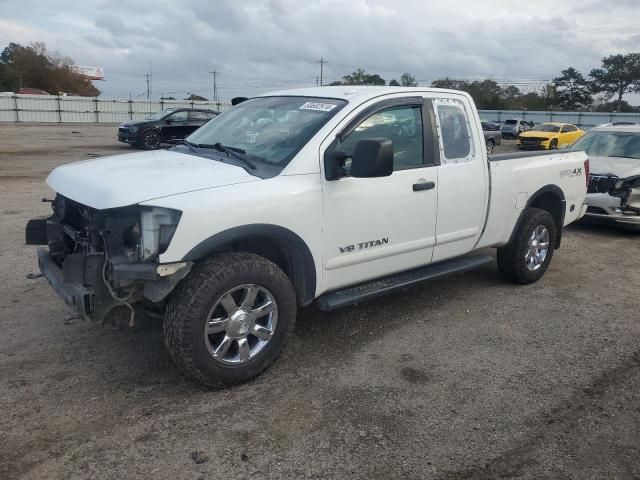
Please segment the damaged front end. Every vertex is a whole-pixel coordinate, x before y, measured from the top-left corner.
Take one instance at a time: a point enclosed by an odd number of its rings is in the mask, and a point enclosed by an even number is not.
[[[159,264],[158,258],[168,247],[180,219],[181,212],[164,208],[136,206],[97,210],[58,194],[52,202],[53,214],[49,218],[29,220],[26,230],[26,245],[47,245],[38,250],[38,262],[41,273],[60,297],[84,318],[103,321],[109,312],[119,306],[127,306],[133,313],[133,304],[145,302],[157,303],[162,302],[180,280],[187,275],[191,267],[191,263]]]
[[[622,179],[617,181],[609,193],[613,196],[621,198],[620,209],[623,213],[640,216],[640,175],[638,175]]]

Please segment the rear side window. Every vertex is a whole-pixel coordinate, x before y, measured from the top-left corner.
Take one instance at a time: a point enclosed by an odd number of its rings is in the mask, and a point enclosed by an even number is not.
[[[188,112],[186,110],[182,110],[174,113],[167,118],[170,120],[176,122],[182,122],[187,121],[188,116]]]
[[[210,119],[211,117],[207,112],[197,111],[191,111],[189,114],[190,120],[198,120],[205,121]]]
[[[458,163],[470,160],[471,146],[470,133],[466,115],[460,102],[454,101],[449,101],[445,103],[438,102],[437,107],[438,119],[440,128],[442,148],[444,155],[443,163]]]
[[[571,125],[565,125],[562,129],[562,133],[564,133],[573,132],[577,130],[577,128]]]

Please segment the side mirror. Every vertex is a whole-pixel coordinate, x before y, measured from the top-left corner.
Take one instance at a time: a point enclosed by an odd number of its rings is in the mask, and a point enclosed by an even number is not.
[[[165,119],[165,122],[167,125],[171,125],[172,124],[172,120],[171,119],[167,119],[166,121]]]
[[[390,176],[393,171],[393,161],[394,157],[392,140],[385,138],[371,138],[361,140],[357,143],[352,157],[351,170],[351,176],[358,178],[369,178]]]

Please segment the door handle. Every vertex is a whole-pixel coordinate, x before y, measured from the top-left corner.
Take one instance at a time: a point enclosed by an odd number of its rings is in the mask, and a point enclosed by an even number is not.
[[[418,191],[429,190],[435,188],[435,183],[436,182],[431,181],[427,182],[417,183],[413,184],[413,190],[414,192]]]

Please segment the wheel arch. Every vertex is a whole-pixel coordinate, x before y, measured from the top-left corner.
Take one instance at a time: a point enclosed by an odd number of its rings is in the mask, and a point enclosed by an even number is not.
[[[561,244],[562,232],[566,210],[566,200],[562,189],[556,185],[546,185],[530,196],[526,204],[526,208],[536,208],[548,211],[554,219],[556,228],[555,245],[555,249],[559,249]],[[524,209],[523,209],[513,230],[508,243],[511,243],[523,220],[524,216]]]
[[[308,305],[315,299],[316,280],[316,272],[314,259],[308,246],[302,238],[287,228],[269,224],[253,224],[232,228],[218,233],[204,240],[194,247],[184,256],[183,261],[196,261],[207,257],[215,253],[230,251],[243,251],[256,254],[278,265],[290,279],[296,294],[298,304],[302,306]]]

